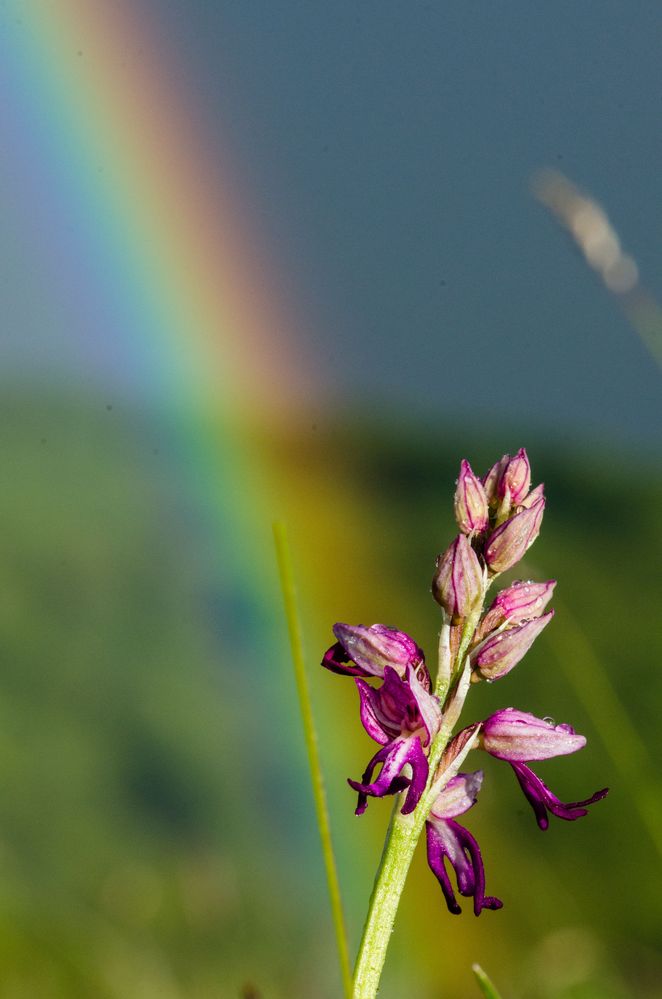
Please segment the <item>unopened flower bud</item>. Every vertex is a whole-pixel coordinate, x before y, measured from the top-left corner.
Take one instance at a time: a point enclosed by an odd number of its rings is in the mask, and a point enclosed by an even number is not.
[[[499,526],[489,538],[485,547],[484,555],[488,566],[492,572],[502,572],[514,566],[522,557],[538,536],[545,506],[545,498],[541,495],[532,507],[526,507]]]
[[[483,573],[477,556],[464,534],[460,534],[446,551],[437,558],[436,570],[432,584],[432,591],[434,598],[446,611],[454,622],[468,616],[481,601],[483,593]]]
[[[499,490],[503,474],[510,460],[510,456],[505,453],[492,467],[483,478],[482,482],[486,495],[489,504],[493,506],[497,505],[500,497]]]
[[[481,740],[482,747],[493,756],[511,762],[527,762],[552,758],[557,756],[570,754],[584,747],[586,740],[584,736],[577,734],[571,726],[566,724],[554,725],[553,720],[541,719],[529,713],[520,711],[511,707],[496,712],[484,722]]]
[[[489,517],[487,497],[483,486],[479,478],[474,474],[468,461],[462,459],[454,502],[455,515],[458,526],[463,533],[470,536],[482,532],[488,527]]]
[[[552,596],[557,581],[552,580],[542,583],[535,583],[531,581],[518,581],[498,594],[481,620],[476,635],[477,640],[481,641],[491,632],[507,622],[511,625],[518,624],[541,616]]]
[[[526,497],[518,504],[526,508],[530,508],[536,504],[540,498],[542,498],[544,494],[544,483],[541,483],[530,491]]]
[[[520,506],[530,490],[531,474],[529,461],[525,449],[521,448],[514,457],[510,458],[503,472],[498,485],[498,492],[501,497],[505,497],[508,492],[512,506]]]
[[[553,617],[554,612],[551,611],[545,615],[515,627],[491,635],[471,654],[473,668],[481,678],[492,680],[498,679],[508,673],[519,663],[531,646],[536,638]]]
[[[517,581],[497,595],[491,606],[490,611],[494,610],[499,612],[501,619],[498,623],[508,620],[515,625],[541,616],[552,596],[556,583],[555,579],[539,583],[528,581]]]

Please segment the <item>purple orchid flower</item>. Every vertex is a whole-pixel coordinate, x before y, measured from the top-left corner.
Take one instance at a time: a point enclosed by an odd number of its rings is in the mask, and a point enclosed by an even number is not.
[[[501,899],[485,895],[485,873],[480,849],[476,840],[468,830],[455,821],[456,817],[467,811],[475,804],[483,779],[483,773],[478,771],[470,774],[461,773],[452,778],[436,799],[426,823],[428,864],[440,883],[449,911],[454,914],[459,914],[461,909],[456,899],[445,864],[447,858],[455,872],[459,894],[473,898],[474,913],[477,917],[483,909],[498,909],[502,907]]]
[[[325,652],[322,662],[323,667],[339,674],[366,677],[371,676],[383,678],[386,666],[392,668],[403,678],[409,665],[413,668],[419,681],[426,689],[430,690],[430,676],[424,661],[423,651],[412,638],[402,631],[380,624],[374,624],[370,626],[336,623],[332,628],[338,641]]]
[[[354,677],[361,699],[361,719],[367,733],[382,746],[369,762],[361,781],[347,780],[351,787],[358,792],[357,816],[366,810],[368,796],[381,797],[408,789],[401,811],[405,815],[414,810],[426,786],[428,775],[427,749],[439,730],[441,722],[441,708],[438,701],[418,679],[410,664],[403,679],[391,666],[384,667],[384,683],[378,688],[373,688],[362,678]],[[376,780],[372,781],[373,772],[380,763],[381,770]],[[407,764],[412,774],[406,777],[402,772]]]
[[[526,763],[535,760],[543,760],[572,753],[582,748],[587,740],[566,723],[557,725],[511,707],[497,712],[484,722],[481,740],[483,748],[494,757],[510,763],[521,787],[534,812],[539,827],[543,830],[547,829],[549,824],[548,812],[570,822],[586,815],[588,806],[605,797],[609,788],[601,789],[585,800],[567,803],[560,801]]]

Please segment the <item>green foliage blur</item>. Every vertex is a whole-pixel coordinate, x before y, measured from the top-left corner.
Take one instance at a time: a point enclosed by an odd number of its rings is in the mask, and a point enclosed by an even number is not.
[[[188,458],[167,421],[118,404],[13,395],[1,404],[0,575],[0,999],[330,999],[341,994],[332,933],[267,517],[285,516],[293,544],[332,819],[352,945],[356,946],[391,806],[375,801],[359,821],[345,778],[359,775],[373,750],[360,727],[354,685],[317,668],[335,620],[390,623],[411,632],[434,660],[438,610],[428,594],[434,559],[453,537],[452,493],[461,456],[482,472],[504,451],[527,445],[536,481],[545,480],[548,504],[543,531],[523,570],[533,578],[558,578],[555,620],[513,675],[471,692],[467,722],[509,705],[573,724],[590,739],[583,753],[538,767],[556,792],[572,801],[608,784],[612,793],[577,824],[556,822],[541,834],[508,768],[487,759],[484,792],[466,822],[483,847],[488,890],[504,899],[503,912],[451,917],[420,850],[406,890],[380,995],[386,999],[478,996],[470,965],[478,960],[507,999],[651,999],[662,995],[661,929],[662,804],[659,775],[662,635],[659,626],[662,477],[644,458],[585,450],[493,428],[488,435],[357,417],[337,424],[247,434],[242,445],[259,456],[275,486],[262,502],[261,559],[237,586]],[[249,579],[256,606],[236,595]]]

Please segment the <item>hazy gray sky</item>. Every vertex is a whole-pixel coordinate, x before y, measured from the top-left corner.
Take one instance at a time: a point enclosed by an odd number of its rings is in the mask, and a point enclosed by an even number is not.
[[[275,247],[281,247],[310,327],[302,350],[341,394],[370,395],[376,405],[405,405],[443,416],[474,407],[550,428],[584,423],[588,430],[653,443],[662,438],[662,378],[615,305],[564,236],[529,194],[530,175],[543,164],[560,168],[603,203],[650,287],[662,296],[662,205],[659,165],[662,159],[660,40],[661,12],[657,2],[544,3],[348,2],[143,2],[176,48],[209,129],[221,143],[230,130],[248,169],[254,204]]]
[[[662,377],[611,299],[561,231],[529,194],[530,175],[543,165],[559,168],[603,203],[649,287],[662,298],[662,262],[660,6],[658,2],[436,2],[344,0],[278,3],[271,0],[134,0],[168,53],[212,151],[229,146],[241,169],[244,194],[302,320],[300,355],[324,377],[335,405],[344,398],[366,401],[373,409],[410,410],[441,420],[481,413],[554,435],[585,433],[656,448],[662,441]],[[4,313],[10,317],[7,358],[38,369],[46,330],[61,320],[39,290],[29,294],[16,278],[30,263],[19,236],[1,242]],[[33,212],[42,220],[56,214],[37,154],[31,161]],[[101,371],[110,380],[123,378],[123,362],[109,335]],[[79,312],[89,324],[101,324],[81,275]],[[76,365],[76,335],[68,345],[49,344],[59,363]],[[5,142],[7,182],[13,191],[17,173],[10,142]],[[12,133],[11,109],[6,108],[0,126]],[[10,193],[5,216],[22,212]],[[88,271],[104,263],[84,260]]]

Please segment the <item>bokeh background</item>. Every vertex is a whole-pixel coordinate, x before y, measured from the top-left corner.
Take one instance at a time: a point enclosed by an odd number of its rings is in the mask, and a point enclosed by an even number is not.
[[[349,931],[355,949],[388,817],[388,804],[375,802],[359,821],[345,777],[359,774],[372,749],[359,724],[354,686],[316,668],[335,620],[396,623],[433,653],[439,620],[428,590],[435,555],[452,538],[452,494],[460,456],[480,470],[524,443],[550,498],[543,532],[524,568],[530,576],[559,579],[556,618],[518,669],[500,683],[471,692],[471,719],[510,704],[574,724],[590,741],[581,755],[539,767],[558,793],[572,800],[608,783],[612,793],[582,821],[539,832],[509,771],[489,766],[481,802],[466,821],[483,845],[489,890],[505,899],[503,912],[450,917],[422,855],[417,857],[399,916],[381,992],[385,999],[477,996],[469,966],[478,960],[512,999],[618,999],[662,996],[660,732],[661,378],[653,357],[628,321],[629,303],[611,296],[529,190],[539,167],[559,168],[603,203],[653,297],[661,293],[659,6],[654,3],[289,3],[188,0],[6,0],[0,7],[1,407],[0,568],[0,998],[5,999],[261,999],[337,997],[340,985],[273,552],[271,521],[285,519],[291,540]]]

